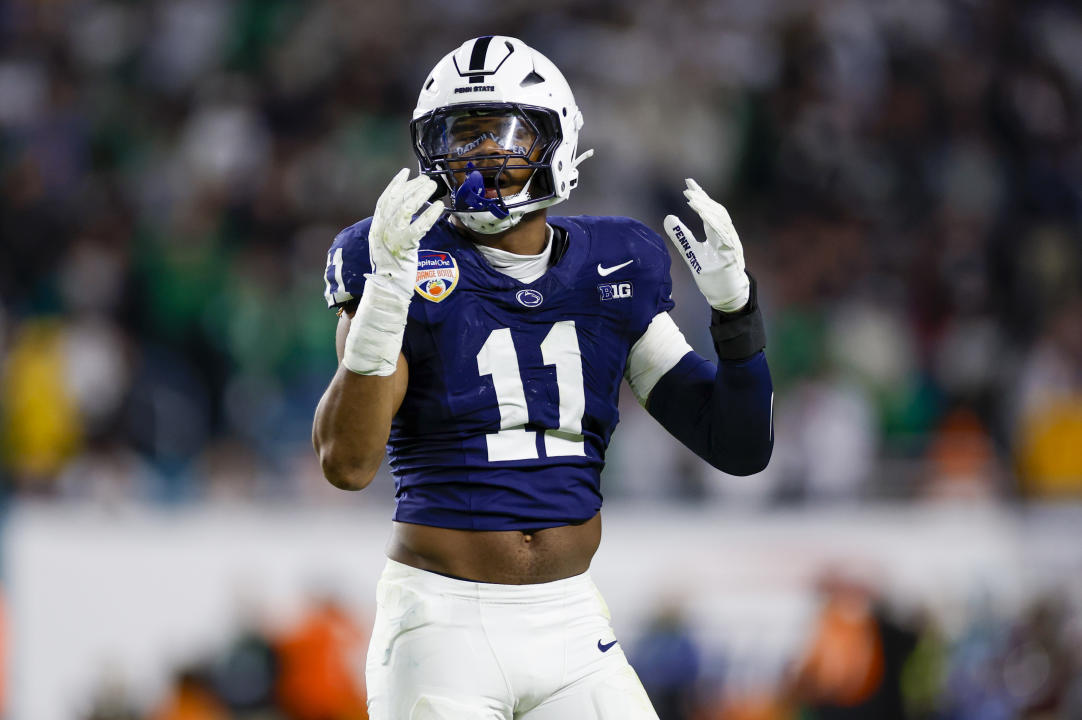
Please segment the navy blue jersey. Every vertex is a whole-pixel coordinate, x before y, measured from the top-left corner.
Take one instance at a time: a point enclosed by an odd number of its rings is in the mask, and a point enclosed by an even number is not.
[[[420,242],[416,292],[409,309],[402,350],[408,364],[408,387],[401,407],[392,423],[388,447],[389,464],[396,481],[396,520],[440,527],[485,530],[531,530],[586,521],[599,511],[602,499],[599,482],[606,447],[618,419],[617,400],[629,350],[657,313],[671,309],[670,258],[663,240],[647,227],[626,217],[549,217],[548,224],[567,232],[567,249],[559,261],[533,283],[523,283],[492,269],[467,237],[442,218]],[[370,266],[367,239],[370,218],[341,231],[330,249],[325,280],[328,305],[335,307],[361,295]]]

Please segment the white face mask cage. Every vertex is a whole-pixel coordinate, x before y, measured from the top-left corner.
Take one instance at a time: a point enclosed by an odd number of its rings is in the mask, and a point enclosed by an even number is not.
[[[515,210],[531,206],[527,211],[543,207],[542,203],[556,197],[551,161],[554,152],[561,142],[558,120],[552,110],[502,103],[479,103],[438,109],[414,120],[411,125],[414,147],[424,173],[439,180],[451,194],[453,212],[457,215],[492,215],[494,220],[505,219]]]

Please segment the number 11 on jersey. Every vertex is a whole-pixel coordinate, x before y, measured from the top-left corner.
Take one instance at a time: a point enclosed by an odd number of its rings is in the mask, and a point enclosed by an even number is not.
[[[492,375],[500,416],[500,430],[486,436],[489,461],[525,460],[538,458],[536,433],[525,428],[530,419],[517,356],[509,328],[500,328],[492,331],[477,355],[478,371],[481,376]],[[540,345],[544,364],[555,366],[559,401],[559,428],[545,430],[544,442],[546,457],[585,455],[581,423],[585,408],[585,399],[581,358],[574,321],[566,320],[554,324]]]

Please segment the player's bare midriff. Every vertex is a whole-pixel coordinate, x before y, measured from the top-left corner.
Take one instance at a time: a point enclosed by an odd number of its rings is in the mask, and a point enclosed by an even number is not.
[[[417,568],[473,581],[504,584],[529,584],[549,582],[574,576],[586,571],[599,545],[601,536],[601,518],[599,513],[587,521],[577,525],[559,526],[527,533],[519,531],[469,531],[395,522],[388,548],[388,556],[395,561]]]

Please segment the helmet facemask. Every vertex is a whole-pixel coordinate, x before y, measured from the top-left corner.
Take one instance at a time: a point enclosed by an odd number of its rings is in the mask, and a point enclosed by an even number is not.
[[[525,214],[558,202],[551,162],[562,140],[559,119],[551,109],[508,103],[476,103],[439,108],[414,120],[411,125],[414,147],[424,173],[440,181],[450,194],[452,211],[469,229],[486,234],[501,232],[514,226]]]

